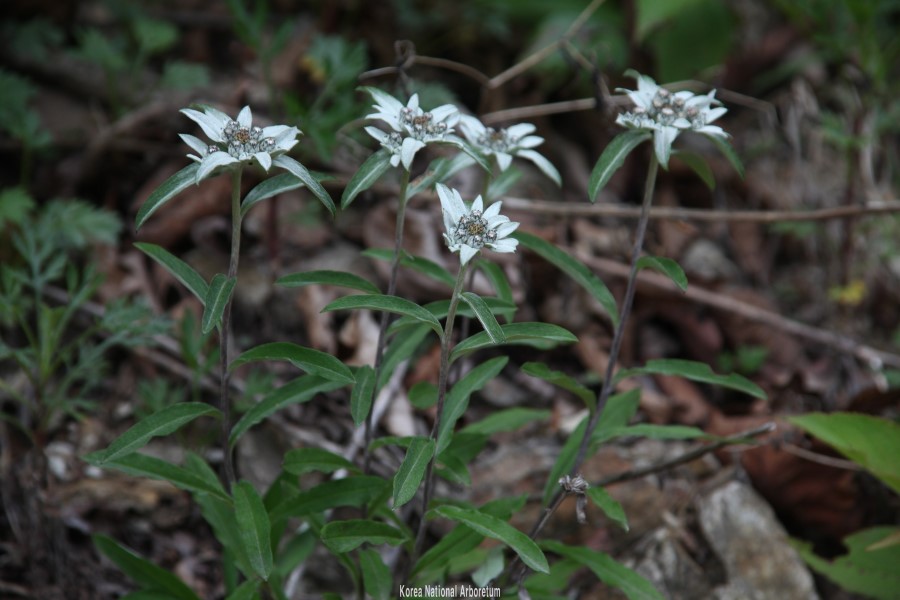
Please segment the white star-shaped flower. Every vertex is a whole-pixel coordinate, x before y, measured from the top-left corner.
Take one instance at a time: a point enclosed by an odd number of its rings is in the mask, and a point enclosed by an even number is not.
[[[617,89],[626,93],[635,105],[632,110],[618,115],[616,123],[630,129],[643,129],[653,133],[655,153],[660,163],[665,167],[668,163],[672,145],[677,136],[684,131],[692,131],[714,138],[726,139],[729,135],[719,127],[709,124],[728,112],[715,97],[715,90],[703,95],[697,95],[688,91],[672,92],[656,84],[652,78],[632,71],[632,76],[637,80],[638,90]]]
[[[391,152],[391,165],[396,166],[401,163],[405,169],[409,171],[416,153],[430,143],[443,142],[454,142],[459,139],[451,133],[459,118],[458,108],[448,103],[426,112],[419,107],[418,94],[413,94],[406,105],[390,95],[378,89],[368,87],[363,89],[371,95],[376,103],[374,107],[376,111],[365,118],[383,120],[394,133],[386,133],[374,127],[366,127],[365,130]]]
[[[542,137],[531,135],[536,129],[534,125],[526,123],[514,125],[508,128],[496,129],[487,127],[477,118],[463,114],[460,118],[460,127],[467,140],[478,150],[487,156],[494,156],[501,171],[505,171],[510,165],[514,157],[520,157],[529,160],[546,175],[560,186],[562,178],[556,168],[543,156],[532,149],[545,142]]]
[[[510,253],[516,250],[518,240],[507,237],[518,228],[519,223],[510,221],[508,217],[500,215],[501,202],[494,203],[485,210],[481,196],[476,197],[470,208],[466,206],[458,191],[438,183],[436,189],[440,199],[445,230],[444,238],[451,252],[459,252],[461,264],[466,265],[484,246],[496,252]]]
[[[204,106],[202,111],[182,108],[181,112],[198,124],[212,143],[208,144],[195,136],[187,134],[179,135],[196,153],[187,156],[200,164],[196,177],[197,184],[218,169],[240,164],[246,164],[255,160],[267,173],[271,167],[274,159],[290,150],[297,142],[296,138],[301,132],[297,127],[282,125],[263,127],[253,126],[251,109],[246,105],[235,119],[212,107]]]

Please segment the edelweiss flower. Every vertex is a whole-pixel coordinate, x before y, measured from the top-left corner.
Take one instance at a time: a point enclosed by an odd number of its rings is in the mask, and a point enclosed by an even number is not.
[[[668,163],[672,144],[681,131],[694,131],[711,137],[726,138],[730,136],[719,127],[709,124],[728,112],[725,107],[710,108],[721,104],[715,97],[715,89],[705,95],[696,95],[688,91],[672,92],[657,85],[653,79],[632,71],[632,75],[638,82],[638,90],[616,89],[627,93],[636,106],[632,111],[620,114],[615,123],[631,129],[644,129],[652,132],[654,137],[654,148],[659,162],[665,167]]]
[[[300,132],[299,128],[283,125],[276,125],[263,128],[252,125],[252,114],[249,106],[245,106],[234,120],[224,113],[212,107],[204,106],[203,112],[192,109],[182,109],[181,112],[198,124],[213,143],[208,144],[193,135],[181,134],[179,135],[198,155],[188,154],[192,160],[201,163],[196,175],[197,183],[211,175],[213,171],[221,167],[255,161],[266,171],[270,169],[275,158],[291,149],[297,142],[296,137]]]
[[[461,130],[469,142],[477,149],[488,156],[492,155],[496,157],[497,163],[501,171],[505,171],[511,164],[513,157],[520,157],[531,161],[546,175],[560,186],[562,178],[556,168],[545,157],[531,149],[543,143],[543,138],[530,134],[535,131],[535,125],[525,123],[514,125],[508,128],[498,129],[487,127],[477,118],[464,114],[460,119]]]
[[[418,94],[413,94],[405,107],[399,100],[376,88],[364,88],[376,102],[374,106],[377,112],[369,115],[365,118],[382,120],[390,126],[394,133],[387,134],[371,126],[364,129],[392,153],[391,164],[395,166],[402,162],[404,169],[409,170],[416,153],[430,143],[439,142],[454,142],[459,139],[452,135],[453,129],[459,119],[459,113],[455,106],[448,104],[436,108],[429,112],[423,111],[419,106]]]
[[[445,229],[444,238],[452,252],[459,251],[461,264],[465,265],[485,246],[497,252],[514,252],[518,243],[516,239],[506,237],[518,228],[519,223],[510,221],[508,217],[499,215],[501,202],[496,202],[484,210],[481,195],[475,199],[471,207],[467,208],[458,191],[438,183],[436,188],[440,198]]]

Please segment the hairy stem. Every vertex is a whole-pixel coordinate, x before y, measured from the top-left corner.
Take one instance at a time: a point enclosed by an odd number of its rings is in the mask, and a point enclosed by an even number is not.
[[[570,471],[570,475],[576,475],[586,458],[593,434],[605,406],[614,388],[613,381],[615,368],[634,298],[638,268],[638,261],[641,256],[645,234],[647,228],[658,169],[658,162],[655,153],[651,153],[651,158],[645,182],[644,195],[632,254],[631,267],[624,297],[620,310],[619,321],[614,334],[602,387],[598,396],[596,409],[591,414],[572,467]],[[530,533],[532,539],[536,538],[557,508],[561,505],[565,492],[560,488],[553,497]],[[505,581],[519,564],[517,557],[510,564],[506,572]],[[521,570],[516,580],[524,574]]]
[[[229,439],[231,426],[230,411],[229,381],[230,377],[229,368],[229,347],[231,328],[231,312],[233,299],[229,298],[223,313],[220,335],[220,409],[222,413],[220,440],[223,453],[223,478],[230,488],[236,480],[232,453],[230,448]],[[231,197],[232,217],[232,226],[230,258],[227,276],[229,279],[237,277],[239,259],[241,228],[241,183],[242,169],[239,168],[232,173],[232,193]]]
[[[431,432],[431,438],[437,440],[440,429],[448,384],[448,376],[450,368],[449,357],[455,318],[461,294],[466,278],[467,265],[463,264],[460,267],[452,294],[441,341],[440,366],[435,420]],[[413,552],[410,558],[409,568],[414,564],[421,552],[424,541],[426,526],[426,520],[425,516],[433,492],[434,482],[434,474],[433,469],[436,456],[432,456],[426,470],[421,514]]]
[[[407,195],[410,178],[410,170],[404,170],[401,176],[398,207],[395,230],[395,245],[387,293],[391,296],[395,295],[397,280],[402,253]],[[380,379],[384,353],[386,344],[386,334],[390,319],[390,313],[382,312],[380,321],[379,334],[377,343],[374,369],[376,383]],[[371,408],[366,416],[365,425],[365,440],[363,466],[364,472],[369,473],[371,458],[370,447],[372,439],[374,426],[373,419],[373,411]],[[378,390],[373,391],[377,397]]]

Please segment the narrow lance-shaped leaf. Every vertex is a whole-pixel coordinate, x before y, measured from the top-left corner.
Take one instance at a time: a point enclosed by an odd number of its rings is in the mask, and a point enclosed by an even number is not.
[[[112,561],[129,577],[144,589],[165,592],[172,598],[176,600],[200,600],[198,595],[172,573],[159,567],[135,553],[131,550],[120,545],[113,539],[101,534],[95,534],[92,538],[95,546]]]
[[[439,336],[443,335],[443,329],[437,319],[428,311],[415,303],[400,297],[384,295],[352,295],[340,298],[328,304],[321,312],[328,312],[338,310],[359,309],[380,310],[411,317],[430,326]]]
[[[720,375],[714,373],[706,363],[680,359],[656,359],[648,361],[643,367],[620,371],[616,377],[616,381],[620,381],[626,378],[643,374],[673,375],[680,376],[693,381],[712,384],[743,392],[751,396],[762,399],[767,398],[764,390],[746,378],[738,374]]]
[[[385,149],[381,149],[370,156],[353,175],[344,190],[341,201],[341,209],[346,208],[355,198],[360,193],[371,187],[385,172],[391,168],[390,160],[392,155]]]
[[[508,356],[500,356],[487,361],[475,367],[458,381],[447,394],[443,410],[443,414],[440,427],[438,432],[436,454],[440,455],[449,445],[456,422],[465,412],[470,395],[474,392],[484,387],[488,382],[499,374],[508,362]]]
[[[380,294],[379,288],[364,278],[351,273],[331,270],[319,270],[313,271],[296,273],[284,276],[277,280],[275,284],[287,287],[300,287],[310,285],[330,285],[359,290],[371,294]]]
[[[696,153],[682,150],[675,150],[673,155],[690,167],[701,179],[707,186],[711,190],[715,188],[715,181],[712,170],[709,165],[703,157]]]
[[[663,597],[652,584],[636,572],[615,560],[607,554],[582,547],[571,547],[557,541],[549,540],[542,543],[543,547],[550,551],[565,557],[575,560],[592,571],[604,583],[623,592],[630,600],[663,600]]]
[[[393,509],[396,509],[410,501],[415,495],[424,476],[428,464],[434,455],[435,443],[434,439],[417,437],[412,442],[401,465],[394,478],[393,485]]]
[[[341,506],[360,507],[368,502],[383,492],[387,486],[387,482],[380,477],[368,476],[352,476],[344,479],[329,481],[320,484],[280,503],[271,511],[270,518],[273,522],[292,517],[303,517]]]
[[[222,487],[218,480],[210,481],[184,468],[155,457],[136,452],[104,462],[104,467],[116,469],[131,475],[166,481],[179,488],[194,493],[210,494],[230,503],[231,499]]]
[[[561,343],[570,343],[577,342],[577,338],[570,332],[561,327],[552,324],[535,322],[505,324],[500,326],[505,338],[503,344],[524,344],[539,347],[549,348]],[[479,332],[456,345],[450,356],[452,362],[465,355],[480,349],[496,345],[490,339],[486,332]]]
[[[233,490],[236,520],[244,549],[251,566],[257,575],[262,579],[267,581],[272,570],[273,564],[273,557],[270,536],[270,521],[265,507],[256,489],[248,481],[240,481],[235,486]]]
[[[683,291],[687,290],[688,282],[686,275],[680,265],[675,261],[669,258],[650,256],[644,256],[638,259],[637,266],[638,269],[649,268],[659,272],[668,277]]]
[[[600,191],[609,181],[613,175],[623,164],[627,156],[637,145],[651,138],[651,133],[641,130],[628,130],[615,137],[606,147],[592,170],[589,182],[589,197],[591,202],[595,202]]]
[[[529,362],[522,365],[521,371],[529,375],[541,379],[571,392],[580,398],[592,412],[596,406],[596,395],[588,388],[573,378],[560,371],[552,370],[544,363],[536,362]]]
[[[471,166],[475,163],[474,159],[467,154],[463,153],[458,153],[452,159],[442,158],[437,158],[430,164],[426,172],[411,183],[408,190],[407,199],[408,199],[424,191],[431,188],[437,183],[443,182],[460,171]]]
[[[472,292],[463,292],[461,295],[462,299],[470,306],[492,342],[496,344],[502,343],[505,339],[505,334],[494,316],[490,308],[481,297]]]
[[[488,435],[499,432],[508,432],[516,430],[532,422],[547,419],[552,414],[550,410],[519,407],[515,407],[494,412],[480,421],[467,425],[459,433],[467,433]]]
[[[283,466],[284,470],[294,475],[301,475],[313,471],[325,473],[330,473],[342,469],[353,471],[358,470],[351,462],[341,456],[320,448],[309,447],[291,450],[285,455]]]
[[[368,364],[357,369],[356,374],[356,381],[352,390],[350,402],[351,408],[351,415],[356,426],[358,426],[365,422],[372,406],[376,380],[376,375],[374,369]]]
[[[618,326],[618,308],[614,298],[604,283],[582,263],[554,245],[536,236],[516,230],[511,236],[519,241],[522,245],[535,252],[567,274],[587,291],[603,306],[614,326]]]
[[[204,304],[204,310],[201,323],[201,330],[204,335],[210,332],[221,323],[222,316],[227,305],[231,298],[236,282],[236,278],[229,278],[222,274],[217,274],[213,278],[209,286]]]
[[[400,263],[402,267],[411,269],[445,285],[450,288],[454,287],[456,279],[449,271],[442,266],[432,261],[422,257],[413,256],[403,252],[401,256]],[[393,249],[382,248],[367,249],[361,254],[380,260],[389,261],[393,260],[394,253]]]
[[[297,404],[308,401],[313,398],[316,394],[330,391],[343,387],[344,383],[332,381],[313,375],[307,375],[298,378],[273,391],[260,402],[252,406],[233,427],[228,441],[232,447],[246,431],[272,414],[289,405]]]
[[[376,545],[384,544],[397,545],[405,541],[406,537],[403,532],[383,522],[361,519],[331,521],[323,527],[320,533],[322,541],[333,553],[345,553],[355,549],[364,543]]]
[[[201,304],[205,302],[208,290],[208,285],[201,275],[189,265],[160,246],[149,243],[136,242],[135,246],[160,264],[200,300]]]
[[[277,156],[273,161],[273,165],[283,168],[301,180],[315,197],[334,215],[336,209],[332,199],[328,193],[322,186],[303,165],[294,159],[286,155]]]
[[[104,450],[91,453],[83,458],[91,463],[99,465],[138,450],[154,437],[168,435],[193,420],[201,416],[210,415],[220,416],[220,412],[210,405],[203,403],[182,403],[169,406],[143,419],[130,428]]]
[[[196,173],[199,168],[199,163],[193,163],[179,171],[170,177],[153,192],[151,194],[138,211],[135,223],[135,228],[139,230],[146,220],[162,206],[170,200],[195,182]]]
[[[706,136],[716,145],[719,150],[726,158],[742,179],[744,179],[745,173],[742,162],[732,146],[728,141],[718,136]]]
[[[608,518],[622,527],[627,532],[629,529],[627,518],[621,504],[617,501],[602,487],[590,487],[586,492],[587,496],[591,499],[593,503],[605,513]]]
[[[282,173],[273,177],[269,177],[253,188],[245,197],[241,204],[241,217],[245,216],[253,206],[267,199],[304,186],[305,184],[293,174],[289,173]]]
[[[479,533],[502,542],[511,548],[517,554],[524,564],[533,570],[543,573],[549,573],[549,566],[543,553],[534,541],[525,534],[505,521],[477,510],[446,505],[436,508],[432,512],[442,517],[465,524]]]
[[[359,552],[359,560],[366,592],[375,600],[389,600],[391,589],[391,573],[390,569],[382,560],[380,555],[376,550],[369,548]]]
[[[274,360],[287,361],[299,368],[328,380],[349,384],[355,382],[352,373],[341,361],[327,353],[288,342],[275,342],[261,345],[246,351],[236,358],[228,368],[233,368],[248,362],[267,360]]]

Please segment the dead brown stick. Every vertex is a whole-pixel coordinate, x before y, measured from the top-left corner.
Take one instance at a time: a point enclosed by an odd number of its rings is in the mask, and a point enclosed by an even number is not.
[[[591,485],[598,487],[603,487],[613,484],[636,479],[652,474],[668,470],[677,466],[691,462],[709,453],[729,445],[744,443],[748,439],[774,431],[776,427],[775,423],[769,422],[763,425],[723,438],[707,445],[700,446],[673,458],[641,468],[630,469],[616,474],[605,477]]]
[[[730,211],[682,208],[678,207],[652,207],[650,215],[651,219],[678,220],[716,222],[743,222],[766,223],[831,220],[855,216],[868,216],[900,212],[900,201],[891,201],[882,203],[807,210],[770,211],[742,210]],[[517,210],[535,213],[570,216],[587,216],[637,219],[640,214],[640,207],[623,206],[606,204],[568,203],[536,200],[506,196],[503,200],[505,210]]]
[[[742,301],[736,298],[694,286],[689,286],[684,293],[676,292],[673,283],[666,276],[653,272],[643,271],[638,276],[638,283],[682,295],[685,299],[729,312],[750,320],[767,325],[779,330],[854,356],[874,370],[879,370],[884,367],[900,368],[900,355],[876,349],[847,336],[802,323]],[[628,278],[629,266],[616,261],[589,255],[583,252],[576,252],[576,256],[585,264],[598,271],[621,278]]]

